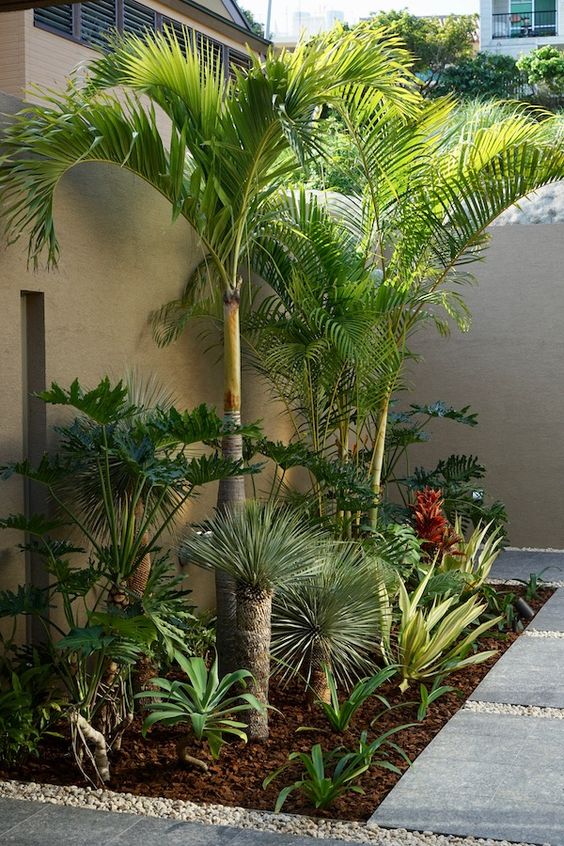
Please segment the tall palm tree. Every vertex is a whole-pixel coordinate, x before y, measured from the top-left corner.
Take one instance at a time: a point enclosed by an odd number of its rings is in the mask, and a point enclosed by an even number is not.
[[[385,103],[367,111],[363,105],[350,101],[337,107],[358,153],[358,162],[363,178],[362,191],[343,209],[343,217],[362,243],[368,264],[379,273],[378,306],[386,335],[394,340],[396,353],[381,380],[377,403],[369,410],[367,421],[371,435],[370,471],[374,496],[380,499],[387,423],[391,399],[401,380],[406,359],[411,355],[410,341],[419,326],[432,320],[443,335],[449,332],[449,317],[464,331],[470,327],[470,314],[456,286],[474,281],[466,266],[482,258],[489,239],[487,227],[504,211],[545,184],[564,179],[564,122],[561,117],[517,103],[479,102],[459,107],[449,98],[426,104],[414,120],[399,122]],[[369,515],[372,529],[377,527],[378,509],[376,504]]]
[[[245,269],[258,232],[272,220],[271,199],[298,163],[319,150],[314,125],[322,105],[351,101],[386,102],[397,115],[413,114],[419,103],[407,55],[396,40],[365,28],[300,46],[294,53],[268,54],[264,60],[252,54],[249,72],[234,71],[227,79],[210,55],[201,57],[185,38],[179,41],[172,31],[138,37],[131,35],[115,42],[112,51],[92,63],[86,83],[71,81],[65,93],[48,93],[41,104],[28,107],[16,117],[3,139],[9,150],[1,168],[2,212],[12,239],[28,232],[30,261],[36,265],[45,252],[48,265],[56,265],[59,253],[53,210],[54,193],[63,176],[76,164],[99,161],[124,167],[155,187],[172,204],[173,220],[182,215],[196,231],[201,245],[201,259],[180,298],[164,307],[158,316],[157,340],[164,344],[178,337],[202,296],[213,292],[222,296],[224,316],[224,413],[226,426],[236,427],[240,423],[241,395],[239,309]],[[232,584],[220,575],[217,587],[219,652],[223,660],[227,657],[234,612]],[[244,499],[244,479],[237,477],[221,482],[218,505],[231,507]],[[238,460],[242,452],[241,436],[228,434],[223,441],[224,456]],[[170,141],[166,144],[158,129],[157,109],[170,120]]]
[[[386,102],[375,107],[350,99],[338,106],[349,141],[356,148],[355,177],[361,176],[356,194],[345,199],[328,195],[325,216],[318,200],[302,195],[299,202],[287,201],[280,208],[278,230],[257,268],[276,293],[251,319],[249,337],[254,365],[268,379],[274,391],[294,413],[295,437],[317,451],[339,453],[339,459],[361,464],[370,477],[374,504],[369,512],[371,529],[377,526],[389,407],[394,393],[403,386],[405,362],[413,356],[413,335],[421,325],[433,321],[441,333],[448,332],[450,318],[463,330],[468,329],[471,319],[457,286],[472,280],[466,266],[482,257],[489,239],[486,228],[506,209],[540,186],[564,178],[564,124],[562,118],[516,104],[480,103],[459,107],[450,99],[427,103],[412,120],[399,119]],[[334,217],[333,225],[326,220],[328,212]]]

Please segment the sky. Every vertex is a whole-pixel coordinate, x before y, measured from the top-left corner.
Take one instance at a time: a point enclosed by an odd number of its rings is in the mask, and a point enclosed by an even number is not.
[[[331,0],[324,2],[317,0],[272,0],[272,23],[274,32],[287,32],[291,30],[293,13],[297,11],[308,12],[316,15],[331,9],[343,10],[347,22],[352,23],[374,11],[408,8],[410,12],[419,15],[436,15],[456,13],[460,14],[478,12],[479,0],[353,0]],[[252,11],[255,17],[264,24],[268,0],[239,0],[240,5]]]

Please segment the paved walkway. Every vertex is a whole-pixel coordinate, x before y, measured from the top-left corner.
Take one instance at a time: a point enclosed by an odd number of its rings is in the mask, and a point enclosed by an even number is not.
[[[500,659],[473,693],[466,707],[455,715],[431,743],[375,812],[370,822],[383,826],[538,844],[564,845],[564,589],[560,587],[523,634]],[[492,573],[492,578],[509,580],[524,578],[548,566],[543,578],[564,581],[564,553],[530,553],[511,551],[503,554]]]
[[[129,814],[99,811],[59,805],[1,798],[0,803],[0,844],[14,846],[154,846],[242,846],[312,846],[312,839],[259,831],[168,820]],[[324,846],[343,846],[343,841],[323,840]]]

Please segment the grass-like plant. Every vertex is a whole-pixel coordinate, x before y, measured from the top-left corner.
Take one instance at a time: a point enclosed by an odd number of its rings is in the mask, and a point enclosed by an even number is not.
[[[303,769],[300,777],[280,791],[274,809],[275,813],[280,811],[288,797],[295,791],[301,792],[316,809],[325,809],[346,792],[363,794],[364,790],[355,782],[373,765],[399,774],[400,770],[380,751],[386,746],[395,751],[409,763],[409,759],[398,745],[389,738],[408,726],[402,725],[391,729],[369,742],[367,732],[362,732],[357,750],[348,752],[340,746],[324,754],[320,744],[313,745],[311,752],[291,752],[287,762],[264,779],[263,788],[267,788],[280,774],[300,763]],[[375,759],[377,752],[380,756]]]
[[[143,724],[143,734],[155,723],[171,726],[185,723],[190,725],[192,732],[198,741],[206,740],[213,758],[218,758],[226,734],[247,742],[246,724],[233,719],[233,715],[251,710],[262,711],[263,705],[249,692],[235,693],[232,688],[239,689],[252,679],[251,673],[245,669],[238,670],[219,679],[216,657],[209,671],[202,657],[188,658],[177,652],[175,659],[187,677],[187,681],[154,678],[150,681],[154,689],[137,694],[137,698],[147,699],[145,706],[149,713]],[[193,763],[203,763],[186,755],[185,742],[178,745],[178,753],[181,760],[189,760]]]
[[[323,550],[321,567],[307,578],[293,584],[284,584],[274,599],[272,630],[272,654],[277,662],[277,670],[285,679],[299,674],[307,680],[313,700],[329,701],[331,696],[324,668],[328,666],[339,683],[351,684],[354,680],[371,674],[376,670],[371,654],[383,624],[382,616],[388,613],[389,607],[385,573],[375,560],[367,559],[361,545],[353,542],[330,542]]]
[[[482,663],[495,654],[495,650],[469,654],[479,636],[496,624],[500,618],[485,621],[464,635],[465,630],[475,622],[487,607],[474,595],[462,604],[458,604],[458,597],[452,596],[442,600],[437,599],[428,607],[422,606],[421,602],[427,585],[434,572],[435,567],[431,567],[416,589],[409,595],[403,580],[399,581],[399,604],[400,618],[397,631],[392,631],[391,626],[385,630],[382,642],[382,652],[386,663],[397,665],[402,678],[400,689],[405,692],[411,682],[432,679],[438,676],[445,676],[466,666]]]
[[[299,513],[276,507],[274,503],[262,504],[252,500],[233,511],[222,511],[206,524],[207,531],[189,536],[183,543],[183,554],[186,560],[203,567],[221,570],[235,579],[237,605],[235,634],[238,664],[247,668],[253,674],[249,689],[265,707],[261,710],[248,712],[248,737],[259,739],[268,737],[268,720],[267,712],[270,666],[271,612],[273,595],[277,590],[311,574],[319,567],[320,539],[319,534],[305,526]]]
[[[331,697],[330,702],[319,702],[333,730],[337,732],[345,732],[348,728],[353,717],[356,713],[369,698],[375,695],[385,709],[389,709],[390,705],[387,699],[380,694],[375,694],[378,688],[396,673],[396,667],[390,666],[382,669],[370,678],[359,680],[347,698],[342,701],[339,700],[336,681],[333,674],[328,668],[324,668]]]

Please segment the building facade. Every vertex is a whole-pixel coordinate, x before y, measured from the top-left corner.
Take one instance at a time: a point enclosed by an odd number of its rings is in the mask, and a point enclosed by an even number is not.
[[[59,88],[71,71],[95,57],[95,49],[102,47],[112,32],[143,34],[147,29],[161,31],[169,26],[182,39],[185,35],[202,51],[209,52],[227,68],[248,64],[247,47],[263,53],[268,43],[254,34],[250,29],[246,19],[232,0],[206,0],[206,6],[184,0],[93,0],[92,2],[62,3],[0,14],[0,91],[13,96],[33,99],[33,85]]]
[[[516,58],[544,45],[552,45],[564,50],[564,0],[480,0],[480,50],[487,52],[511,55]]]

